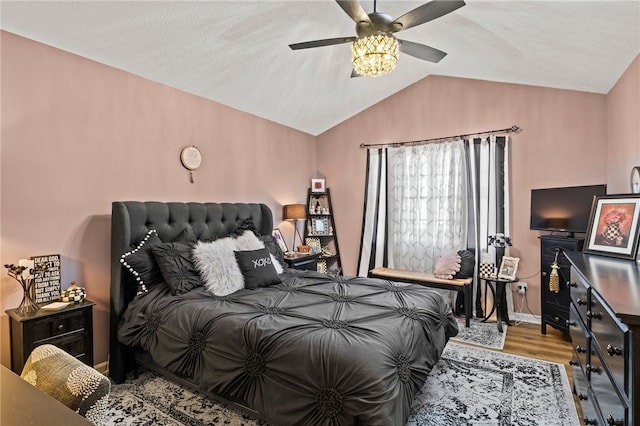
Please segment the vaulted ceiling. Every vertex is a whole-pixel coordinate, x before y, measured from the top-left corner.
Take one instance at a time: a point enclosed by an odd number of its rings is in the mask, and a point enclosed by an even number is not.
[[[287,45],[298,42],[355,35],[355,24],[334,0],[315,1],[30,1],[2,2],[0,12],[2,29],[232,107],[314,135],[319,134],[431,74],[602,93],[607,93],[640,51],[640,1],[488,1],[468,0],[465,6],[436,20],[402,31],[399,38],[435,47],[449,54],[438,63],[426,62],[401,53],[397,68],[389,74],[376,78],[352,78],[350,43],[295,51]],[[425,2],[379,0],[376,9],[396,18]],[[363,0],[361,4],[368,14],[373,11],[373,1]]]

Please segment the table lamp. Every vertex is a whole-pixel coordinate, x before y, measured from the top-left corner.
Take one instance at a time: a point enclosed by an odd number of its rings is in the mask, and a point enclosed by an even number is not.
[[[289,205],[284,205],[283,210],[283,218],[288,221],[292,221],[295,229],[293,239],[292,251],[296,251],[295,248],[296,234],[297,234],[302,244],[302,239],[299,233],[297,223],[300,220],[306,220],[306,206],[303,204],[291,204]]]

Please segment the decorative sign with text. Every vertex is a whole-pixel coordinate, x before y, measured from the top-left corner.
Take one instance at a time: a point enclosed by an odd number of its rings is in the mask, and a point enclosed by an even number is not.
[[[37,304],[59,299],[61,291],[60,256],[58,253],[53,255],[35,256],[31,258],[34,260],[34,270],[41,271],[34,278],[34,299]]]

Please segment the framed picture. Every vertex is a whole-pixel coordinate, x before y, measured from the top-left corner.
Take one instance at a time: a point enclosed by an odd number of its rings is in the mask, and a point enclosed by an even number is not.
[[[326,218],[317,218],[311,220],[312,230],[312,234],[315,235],[329,235],[329,230],[328,219]]]
[[[499,272],[498,273],[498,278],[501,279],[511,280],[515,280],[519,261],[520,258],[503,256]]]
[[[312,179],[311,182],[311,192],[321,192],[319,193],[325,192],[326,189],[325,184],[325,179]]]
[[[33,269],[39,271],[34,275],[35,293],[34,301],[39,304],[60,299],[61,291],[61,258],[60,254],[54,254],[50,255],[36,256],[31,258],[34,263]]]
[[[274,228],[272,232],[272,235],[277,242],[280,248],[283,253],[287,253],[288,251],[287,245],[279,228]]]
[[[586,253],[597,254],[627,259],[636,259],[639,241],[640,194],[626,194],[622,195],[602,195],[595,198],[587,231],[586,245],[584,251]]]
[[[327,264],[325,260],[323,259],[317,261],[317,272],[326,273],[327,273],[328,269],[327,268]]]
[[[321,253],[322,250],[321,245],[320,239],[311,237],[312,238],[306,238],[305,242],[306,244],[307,245],[311,247],[311,251],[314,253]]]

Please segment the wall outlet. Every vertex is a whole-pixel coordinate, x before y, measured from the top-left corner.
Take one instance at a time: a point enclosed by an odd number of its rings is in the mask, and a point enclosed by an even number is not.
[[[521,281],[517,283],[517,289],[519,294],[525,294],[527,290],[527,283],[525,282]]]

